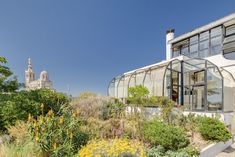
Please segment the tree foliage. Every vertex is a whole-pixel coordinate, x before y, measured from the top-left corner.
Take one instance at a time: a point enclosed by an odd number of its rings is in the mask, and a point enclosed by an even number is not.
[[[148,102],[147,100],[148,98],[149,92],[147,88],[141,85],[137,85],[139,86],[131,87],[128,89],[128,96],[127,100],[129,104],[134,104],[138,106],[142,106]]]
[[[5,66],[6,62],[7,64],[7,59],[3,57],[0,56],[0,93],[11,92],[16,91],[20,86],[16,77],[11,77],[13,73],[12,72],[9,67]]]
[[[45,89],[38,89],[40,90],[26,91],[22,91],[14,93],[6,93],[0,94],[0,130],[5,130],[6,127],[13,124],[18,120],[26,120],[28,116],[29,112],[33,116],[37,116],[40,112],[40,108],[43,104],[45,112],[47,112],[51,109],[52,109],[57,113],[59,114],[61,107],[67,104],[68,104],[69,100],[68,97],[61,93]]]

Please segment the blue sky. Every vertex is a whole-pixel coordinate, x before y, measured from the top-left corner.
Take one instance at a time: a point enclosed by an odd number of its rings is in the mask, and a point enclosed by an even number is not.
[[[50,78],[54,83],[54,87],[59,91],[66,92],[70,94],[77,95],[83,91],[90,91],[106,95],[108,83],[113,77],[127,71],[143,66],[157,62],[165,59],[165,33],[168,28],[175,28],[177,36],[222,17],[235,12],[235,0],[180,0],[176,1],[156,0],[33,0],[0,0],[0,56],[5,56],[9,61],[8,65],[18,77],[20,82],[24,82],[24,71],[27,67],[27,58],[32,57],[33,66],[37,78],[42,70],[47,70]]]

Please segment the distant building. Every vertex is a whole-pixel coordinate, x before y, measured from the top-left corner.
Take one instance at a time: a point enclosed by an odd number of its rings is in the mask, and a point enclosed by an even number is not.
[[[49,80],[49,77],[47,72],[46,71],[42,71],[40,74],[40,78],[37,80],[35,80],[35,74],[32,67],[32,63],[30,57],[28,60],[28,68],[25,72],[25,84],[26,90],[32,90],[44,88],[49,89],[53,89],[53,85],[52,81]]]

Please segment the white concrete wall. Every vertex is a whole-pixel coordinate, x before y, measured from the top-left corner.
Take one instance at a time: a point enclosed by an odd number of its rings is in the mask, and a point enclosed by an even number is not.
[[[174,38],[174,32],[170,32],[166,34],[166,60],[170,60],[171,58],[171,50],[172,44],[168,42]]]
[[[200,157],[214,157],[227,148],[232,144],[232,139],[228,141],[224,143],[225,142],[214,143],[210,145],[203,149],[200,153]]]

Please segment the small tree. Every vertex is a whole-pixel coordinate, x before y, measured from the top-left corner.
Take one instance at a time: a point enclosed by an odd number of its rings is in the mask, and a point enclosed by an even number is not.
[[[171,100],[165,97],[157,97],[156,101],[159,106],[161,109],[161,116],[163,120],[164,121],[168,123],[170,123],[170,115],[174,106],[174,102]]]
[[[136,105],[137,107],[141,107],[145,105],[143,104],[146,104],[148,98],[149,92],[147,88],[141,85],[137,85],[139,86],[131,87],[128,89],[128,96],[127,100],[129,104]]]
[[[0,93],[8,92],[12,92],[18,89],[20,85],[18,82],[17,78],[15,77],[12,78],[14,79],[9,79],[12,75],[13,74],[11,70],[9,69],[10,68],[4,65],[7,63],[7,59],[3,57],[0,56]]]
[[[131,114],[133,115],[131,119],[133,120],[133,127],[135,127],[137,131],[137,136],[141,137],[142,139],[141,132],[141,117],[143,110],[144,105],[148,103],[149,101],[148,97],[149,93],[148,89],[145,87],[141,85],[137,85],[139,86],[131,87],[128,90],[128,96],[127,100],[128,104],[130,104],[132,108],[133,111],[134,109],[134,115],[131,110]],[[137,126],[135,125],[136,123],[137,125]]]

